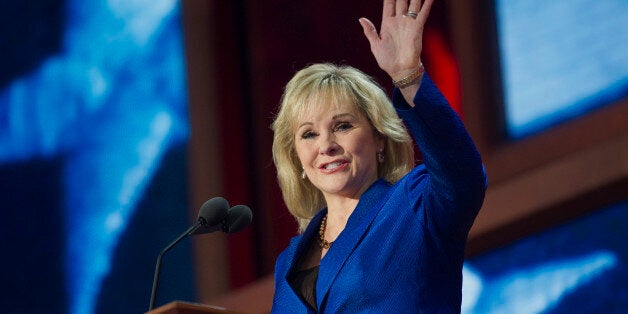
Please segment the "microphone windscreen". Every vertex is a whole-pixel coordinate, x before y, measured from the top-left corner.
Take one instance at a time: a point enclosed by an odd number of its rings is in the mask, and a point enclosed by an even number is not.
[[[205,202],[201,207],[199,211],[198,217],[199,219],[203,218],[208,226],[213,226],[219,224],[223,221],[227,215],[229,210],[229,205],[226,199],[219,197],[215,197]]]
[[[252,213],[250,208],[244,205],[237,205],[229,209],[228,215],[226,219],[224,232],[229,233],[233,233],[241,231],[245,228],[251,223],[252,219]]]

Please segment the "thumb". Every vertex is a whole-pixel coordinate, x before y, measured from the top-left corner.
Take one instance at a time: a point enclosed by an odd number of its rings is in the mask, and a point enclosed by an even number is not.
[[[379,38],[379,36],[376,29],[374,25],[371,21],[366,18],[360,18],[359,21],[363,29],[363,31],[366,37],[371,44],[374,44]]]

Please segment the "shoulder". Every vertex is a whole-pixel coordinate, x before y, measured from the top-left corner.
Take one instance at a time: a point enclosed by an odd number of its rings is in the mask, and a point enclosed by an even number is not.
[[[291,238],[289,243],[287,247],[281,252],[278,258],[279,259],[286,256],[286,255],[290,255],[296,248],[299,243],[303,237],[303,235],[301,234]]]
[[[427,189],[427,185],[429,174],[424,164],[418,164],[409,172],[396,182],[390,185],[390,192],[388,192],[389,196],[385,206],[390,207],[415,209],[416,205],[419,204]],[[393,211],[398,213],[400,211]],[[417,212],[414,209],[413,212]]]
[[[295,253],[297,247],[303,235],[299,235],[292,238],[291,239],[289,244],[279,255],[276,260],[275,265],[275,273],[281,273],[281,271],[288,267]]]
[[[414,191],[414,193],[416,189],[422,189],[422,183],[428,178],[430,174],[427,170],[425,164],[421,163],[417,165],[400,180],[394,185],[399,185],[399,188],[403,188],[406,192]]]

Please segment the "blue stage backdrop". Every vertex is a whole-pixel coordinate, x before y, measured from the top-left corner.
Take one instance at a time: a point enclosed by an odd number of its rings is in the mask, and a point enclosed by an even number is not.
[[[494,0],[503,85],[505,121],[507,134],[512,138],[517,139],[537,133],[562,122],[579,117],[628,96],[628,32],[620,31],[628,28],[628,2],[621,0],[610,0],[596,1],[594,5],[588,0],[555,1],[535,0]],[[583,27],[583,21],[593,21],[587,27]]]
[[[469,314],[492,313],[624,313],[628,306],[628,252],[625,239],[628,238],[628,229],[625,225],[628,220],[628,200],[599,210],[538,234],[531,235],[507,246],[473,258],[465,263],[463,285],[463,313]]]
[[[0,190],[3,217],[0,221],[1,245],[6,251],[0,265],[2,282],[0,307],[4,313],[139,313],[147,310],[155,260],[159,251],[187,227],[186,144],[189,132],[181,22],[179,3],[173,0],[144,1],[140,0],[108,1],[50,0],[12,1],[2,0],[0,4],[0,43],[2,54],[0,61]],[[183,243],[165,258],[163,284],[158,301],[177,299],[191,300],[194,296],[189,242]]]

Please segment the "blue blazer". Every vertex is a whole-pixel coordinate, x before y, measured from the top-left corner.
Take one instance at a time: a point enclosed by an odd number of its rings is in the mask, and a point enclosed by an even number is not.
[[[398,90],[393,92],[393,102],[400,116],[406,123],[422,153],[424,163],[419,165],[393,185],[382,180],[376,181],[361,197],[345,228],[321,261],[316,289],[318,311],[322,313],[357,313],[362,312],[385,313],[459,313],[461,304],[462,268],[466,238],[483,200],[487,182],[479,154],[462,124],[445,99],[426,75],[414,99],[416,106],[410,109]],[[303,234],[295,237],[277,259],[275,270],[275,291],[272,313],[315,313],[313,309],[304,303],[292,289],[287,279],[301,256],[316,238],[319,225],[327,209],[322,209],[312,220]]]

